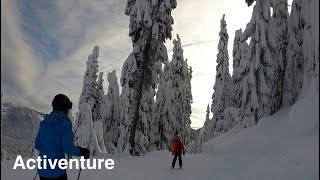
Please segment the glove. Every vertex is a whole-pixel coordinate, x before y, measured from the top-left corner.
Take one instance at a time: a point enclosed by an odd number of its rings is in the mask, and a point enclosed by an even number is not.
[[[78,147],[80,150],[80,156],[84,156],[85,159],[89,159],[89,155],[90,153],[89,149],[80,147],[78,145]]]
[[[185,151],[183,151],[183,155],[185,155]]]

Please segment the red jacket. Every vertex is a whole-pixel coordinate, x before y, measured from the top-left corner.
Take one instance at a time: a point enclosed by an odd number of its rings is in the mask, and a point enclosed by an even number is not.
[[[180,153],[184,152],[184,147],[183,143],[179,141],[180,142],[175,142],[173,146],[173,152],[178,154],[182,154]]]
[[[181,139],[182,138],[178,135],[175,135],[173,141],[175,142]]]

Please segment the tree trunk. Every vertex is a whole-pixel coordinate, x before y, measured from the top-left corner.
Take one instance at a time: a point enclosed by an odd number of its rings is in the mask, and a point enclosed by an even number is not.
[[[139,121],[139,109],[141,102],[142,92],[143,82],[142,82],[144,75],[143,69],[141,69],[137,74],[137,82],[134,86],[134,100],[132,106],[133,108],[131,113],[132,115],[132,122],[130,132],[129,141],[131,146],[130,153],[132,155],[137,155],[135,149],[135,135],[138,119]]]

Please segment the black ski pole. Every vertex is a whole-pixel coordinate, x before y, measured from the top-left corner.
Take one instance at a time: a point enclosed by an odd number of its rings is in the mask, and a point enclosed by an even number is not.
[[[36,178],[38,174],[39,173],[37,173],[34,178],[34,180],[36,180]]]
[[[79,180],[82,168],[81,170],[81,166],[78,174],[77,180]]]

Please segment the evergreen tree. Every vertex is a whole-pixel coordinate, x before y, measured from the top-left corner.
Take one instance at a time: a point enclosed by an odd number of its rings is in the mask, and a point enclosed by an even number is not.
[[[129,35],[131,38],[133,45],[133,50],[132,54],[136,62],[136,67],[135,71],[132,75],[132,81],[128,82],[129,86],[133,91],[133,97],[129,121],[127,122],[126,133],[129,133],[123,137],[129,137],[124,144],[129,147],[124,149],[128,149],[131,155],[141,155],[144,151],[145,138],[149,136],[148,134],[149,130],[144,128],[149,127],[144,120],[140,119],[139,111],[141,108],[141,102],[144,91],[152,94],[154,90],[150,90],[150,88],[155,89],[158,79],[158,74],[160,73],[161,63],[167,61],[167,53],[164,43],[167,38],[171,38],[173,19],[170,12],[176,7],[176,0],[149,1],[145,0],[127,0],[125,14],[130,17],[129,31]],[[144,97],[148,97],[151,95],[147,95]]]
[[[304,21],[303,40],[303,59],[304,63],[303,78],[303,84],[301,92],[299,98],[303,97],[307,95],[312,91],[314,91],[310,93],[319,93],[319,1],[315,0],[307,0],[303,1],[302,8],[303,17]]]
[[[77,113],[75,131],[75,138],[76,144],[82,147],[89,148],[92,155],[96,155],[100,153],[106,153],[104,144],[101,120],[101,108],[104,104],[103,95],[104,94],[102,85],[103,81],[102,77],[103,73],[100,73],[100,77],[97,83],[98,74],[97,76],[98,68],[98,63],[97,59],[99,54],[99,47],[95,46],[91,55],[88,56],[88,61],[86,62],[87,68],[84,77],[83,84],[83,88],[80,96],[79,103],[79,112]]]
[[[213,115],[211,120],[209,120],[209,114],[208,110],[209,106],[207,107],[207,111],[206,120],[203,127],[200,131],[200,135],[201,141],[207,141],[212,138],[229,129],[229,126],[226,126],[226,122],[224,122],[224,109],[227,107],[232,105],[233,103],[231,100],[233,96],[230,95],[235,92],[232,85],[232,80],[229,71],[229,65],[228,48],[227,50],[229,36],[228,35],[226,25],[225,16],[224,14],[220,22],[221,23],[219,36],[220,36],[218,48],[217,60],[216,73],[216,78],[215,83],[213,88],[214,90],[212,97],[211,111]],[[240,61],[240,57],[239,52],[239,58],[235,62]]]
[[[201,137],[200,133],[201,129],[196,129],[198,130],[191,129],[191,133],[189,134],[191,134],[190,139],[191,139],[189,143],[188,144],[188,148],[187,148],[190,154],[191,153],[199,153],[201,152],[201,148],[202,144]]]
[[[139,110],[139,120],[137,125],[136,134],[136,142],[139,142],[139,144],[143,153],[147,152],[150,147],[150,143],[151,129],[152,131],[151,126],[153,118],[153,110],[154,104],[155,90],[153,87],[149,87],[149,89],[145,88],[143,88],[141,100]]]
[[[107,151],[112,153],[113,154],[117,152],[116,148],[117,146],[117,141],[119,136],[120,116],[119,87],[115,70],[111,71],[113,72],[107,74],[107,79],[109,83],[108,90],[107,94],[104,97],[105,101],[105,105],[103,109],[102,110],[103,126],[104,134],[104,140],[105,144],[107,147]]]
[[[206,111],[206,117],[205,122],[209,121],[210,119],[210,106],[208,103]]]
[[[295,103],[301,91],[303,80],[303,69],[304,65],[303,58],[303,47],[302,49],[303,41],[303,35],[304,23],[301,10],[302,10],[302,0],[294,0],[291,7],[291,13],[288,20],[288,43],[286,55],[286,64],[283,87],[283,94],[282,103],[283,107],[289,106]]]
[[[186,100],[187,100],[185,104],[186,104],[186,111],[188,119],[190,119],[191,113],[192,115],[192,111],[191,104],[193,103],[192,88],[191,84],[192,76],[193,71],[191,65],[188,70],[186,84]],[[188,65],[187,60],[186,58],[185,64],[187,67],[188,69]],[[191,119],[190,121],[187,122],[191,124]]]
[[[172,68],[173,78],[172,86],[173,94],[173,101],[172,106],[173,114],[175,121],[174,128],[174,132],[178,131],[181,136],[183,142],[187,145],[190,140],[190,134],[191,130],[190,126],[191,122],[190,118],[191,112],[192,95],[191,92],[191,85],[190,81],[192,76],[192,72],[190,71],[187,63],[184,59],[183,54],[183,50],[181,46],[181,40],[178,34],[177,39],[173,40],[174,45],[173,50],[172,60],[170,64]]]
[[[100,121],[96,121],[93,123],[93,127],[98,143],[99,147],[103,153],[104,152],[107,153],[107,151],[104,141],[104,134],[102,121],[98,120]]]
[[[83,104],[79,104],[79,112],[77,118],[78,121],[82,122],[80,126],[78,126],[75,132],[75,144],[79,146],[84,148],[88,148],[91,156],[98,156],[105,152],[104,152],[100,149],[97,137],[92,119],[92,111],[90,105],[87,103],[81,103]]]
[[[130,142],[129,141],[129,127],[128,127],[132,121],[130,116],[133,99],[133,80],[134,74],[137,68],[137,62],[135,58],[134,53],[131,53],[123,64],[120,82],[122,89],[120,97],[120,120],[119,133],[119,137],[117,143],[117,150],[118,152],[122,152],[129,153]]]
[[[154,147],[153,149],[163,150],[172,148],[172,136],[174,133],[174,129],[175,129],[174,125],[177,124],[173,115],[172,109],[173,93],[173,76],[171,66],[168,62],[164,67],[163,72],[161,73],[159,82],[158,89],[156,96],[156,101],[154,111],[154,118],[151,129],[153,130],[152,135],[150,139],[151,143]]]
[[[231,77],[229,73],[229,67],[228,48],[227,50],[228,42],[228,38],[229,38],[226,27],[225,15],[224,14],[221,20],[220,31],[219,36],[220,36],[218,48],[219,51],[217,55],[216,77],[214,87],[213,86],[214,92],[212,98],[211,112],[213,113],[213,118],[215,118],[215,122],[222,121],[223,119],[223,113],[224,109],[230,105],[230,99],[229,88],[231,80]],[[220,131],[220,129],[215,129],[215,131]]]
[[[246,2],[248,6],[251,6],[255,0],[245,0],[245,2]]]
[[[274,62],[274,55],[276,44],[272,33],[269,26],[270,16],[270,1],[257,0],[253,10],[252,18],[247,25],[245,30],[241,38],[242,43],[250,37],[251,38],[249,46],[247,50],[247,57],[244,61],[241,71],[243,78],[241,85],[242,91],[241,113],[243,118],[244,127],[255,125],[261,117],[272,114],[271,113],[272,102],[271,104],[272,95],[271,91],[276,84],[274,78],[278,68],[277,66],[277,62]]]
[[[200,131],[200,138],[202,142],[205,142],[211,139],[212,137],[213,127],[214,129],[215,123],[213,122],[215,119],[216,118],[211,118],[210,120],[210,106],[208,103],[206,111],[206,118],[203,126]]]
[[[275,63],[274,64],[277,69],[274,77],[274,81],[275,85],[273,86],[272,93],[272,105],[271,114],[277,112],[282,106],[282,92],[285,69],[284,69],[287,63],[286,60],[286,55],[288,40],[287,36],[288,30],[288,15],[289,17],[288,9],[288,5],[287,0],[271,0],[271,4],[273,8],[273,12],[272,17],[270,20],[270,26],[274,36],[275,36],[276,46],[274,54],[275,54],[274,59]]]
[[[186,133],[185,134],[185,138],[186,150],[191,153],[194,152],[198,152],[198,150],[194,148],[197,148],[192,146],[188,144],[190,143],[194,140],[191,135],[192,130],[191,127],[191,120],[190,118],[192,113],[192,109],[191,104],[193,103],[192,88],[191,84],[192,76],[192,69],[191,65],[190,68],[187,62],[188,61],[186,58],[184,65],[187,70],[187,76],[185,81],[186,89],[185,91],[186,95],[186,101],[184,102],[185,108],[185,117],[186,121],[185,128]],[[198,143],[197,141],[193,141],[194,145],[198,145]]]
[[[79,104],[87,103],[89,104],[92,111],[92,113],[93,121],[100,120],[101,120],[100,109],[100,107],[96,107],[99,105],[99,100],[100,100],[97,87],[98,85],[97,81],[98,75],[97,76],[98,70],[98,60],[97,60],[99,53],[99,47],[95,46],[91,55],[88,56],[88,61],[86,62],[87,68],[87,69],[84,76],[83,87],[80,97]],[[77,122],[77,126],[80,126],[83,122],[79,120]]]
[[[241,104],[241,97],[242,93],[241,82],[243,79],[243,73],[242,75],[241,71],[243,68],[244,62],[246,58],[246,56],[248,45],[246,41],[241,42],[242,30],[243,29],[240,29],[236,31],[235,36],[233,47],[233,69],[231,91],[230,90],[231,95],[231,99],[230,103],[231,103],[230,107],[240,108]]]
[[[105,143],[104,138],[102,118],[101,111],[105,105],[104,93],[103,86],[103,72],[100,72],[99,74],[97,88],[97,98],[95,108],[96,106],[96,111],[94,111],[98,114],[95,116],[100,118],[96,120],[93,125],[94,127],[95,133],[96,133],[99,145],[102,151],[106,151]]]

